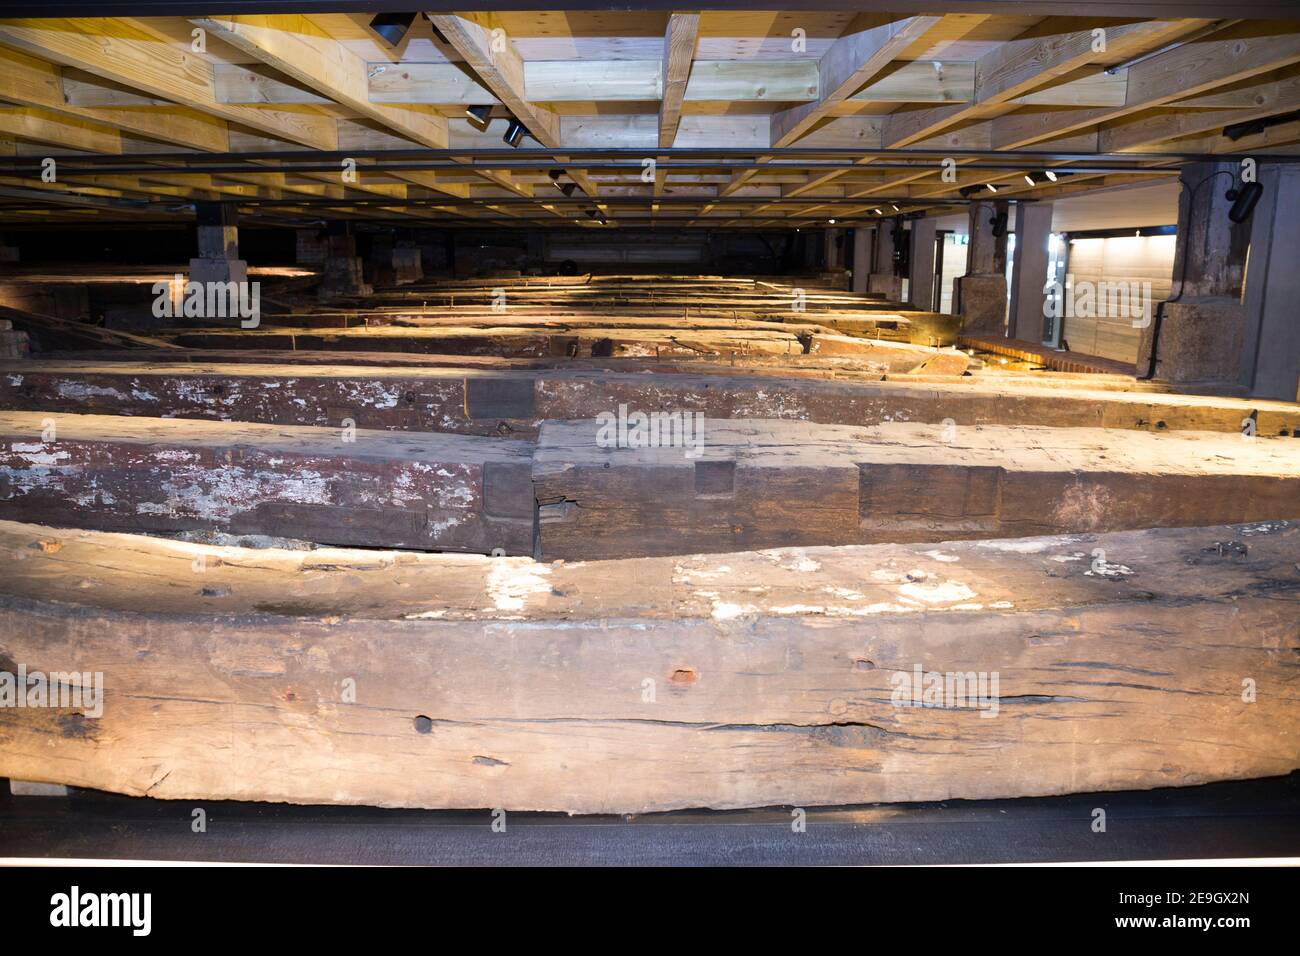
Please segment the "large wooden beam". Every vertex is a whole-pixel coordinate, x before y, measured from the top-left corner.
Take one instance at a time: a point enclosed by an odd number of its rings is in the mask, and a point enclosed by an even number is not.
[[[1123,103],[1115,106],[1081,107],[1043,112],[1023,110],[992,120],[992,145],[998,149],[1020,148],[1184,100],[1192,102],[1219,89],[1300,61],[1300,32],[1294,32],[1292,24],[1246,23],[1192,40],[1126,68],[1126,91]],[[1133,148],[1140,143],[1158,142],[1157,138],[1144,140],[1121,133],[1106,143],[1109,148]]]
[[[1278,521],[1245,526],[913,546],[889,545],[551,565],[520,559],[332,550],[301,552],[224,548],[0,522],[0,672],[59,676],[70,686],[101,687],[100,697],[64,696],[55,707],[0,707],[0,775],[170,799],[223,799],[596,813],[987,798],[1162,787],[1285,774],[1299,768],[1300,682],[1294,608],[1300,597],[1300,527]]]
[[[212,64],[160,39],[132,21],[116,19],[50,20],[0,20],[0,42],[39,58],[84,70],[128,87],[214,115],[262,132],[315,148],[332,150],[338,145],[334,118],[318,113],[221,104],[215,95]]]
[[[221,119],[190,109],[172,105],[168,110],[124,108],[106,104],[93,107],[75,105],[66,93],[65,79],[59,67],[17,51],[0,48],[0,100],[53,111],[168,143],[208,151],[224,152],[230,147],[226,123]],[[120,144],[118,149],[93,151],[120,152]]]
[[[39,412],[0,412],[0,517],[36,519],[51,524],[128,531],[202,531],[304,539],[325,543],[481,552],[530,553],[532,535],[532,501],[528,483],[529,447],[523,443],[453,435],[397,434],[356,429],[340,409],[330,429],[97,415],[51,415]]]
[[[1034,385],[967,379],[913,385],[907,372],[884,381],[832,381],[790,377],[791,369],[676,369],[661,362],[654,377],[633,371],[542,369],[505,370],[407,367],[338,367],[289,364],[294,353],[284,353],[283,364],[223,364],[192,359],[171,364],[131,362],[0,361],[0,406],[14,410],[259,422],[288,425],[330,426],[347,416],[361,428],[532,437],[547,419],[590,419],[621,404],[645,411],[689,410],[713,419],[776,418],[825,424],[873,425],[892,420],[940,424],[950,418],[955,426],[1014,425],[1240,433],[1247,418],[1261,437],[1300,435],[1300,404],[1134,391],[1103,390],[1084,379]]]
[[[1300,516],[1300,448],[1292,439],[1244,440],[1238,435],[1187,433],[1156,435],[1135,431],[988,426],[972,429],[891,422],[864,428],[764,420],[660,419],[653,439],[650,424],[627,416],[627,425],[601,420],[544,423],[534,460],[533,483],[539,507],[539,554],[547,558],[611,558],[650,554],[685,554],[755,548],[1007,536],[1189,525]]]
[[[665,34],[662,68],[663,74],[663,91],[659,114],[658,146],[669,147],[674,145],[680,121],[682,104],[689,79],[698,37],[700,18],[699,13],[675,13],[670,15]]]
[[[1097,38],[1092,29],[1043,37],[1032,36],[1000,44],[977,61],[975,94],[970,103],[890,114],[884,129],[884,146],[892,148],[907,146],[937,135],[957,123],[998,115],[1013,107],[1011,102],[1051,82],[1090,64],[1115,63],[1204,27],[1209,21],[1175,20],[1138,22],[1104,28],[1105,49],[1097,50]]]
[[[855,29],[838,39],[822,57],[818,65],[820,97],[815,103],[793,107],[773,114],[771,144],[777,147],[791,145],[829,115],[829,111],[879,74],[899,55],[939,22],[943,18],[920,16],[879,23],[862,29]]]
[[[196,19],[192,21],[215,36],[325,96],[330,100],[373,120],[416,143],[436,149],[447,148],[448,138],[446,118],[436,114],[370,102],[368,91],[367,64],[363,58],[316,26],[309,17],[301,15],[275,15]]]

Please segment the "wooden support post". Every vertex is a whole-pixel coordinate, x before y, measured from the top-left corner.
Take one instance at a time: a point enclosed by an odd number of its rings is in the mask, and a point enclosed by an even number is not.
[[[1047,269],[1048,249],[1053,217],[1053,204],[1034,202],[1017,205],[1016,237],[1010,297],[1008,337],[1026,341],[1041,341],[1043,334],[1045,287],[1048,281]]]

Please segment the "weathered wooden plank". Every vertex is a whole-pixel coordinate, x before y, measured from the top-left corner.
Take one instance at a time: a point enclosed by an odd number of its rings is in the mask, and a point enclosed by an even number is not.
[[[789,331],[704,329],[676,331],[664,329],[610,326],[567,329],[512,325],[506,315],[499,327],[439,325],[420,327],[375,326],[326,330],[266,326],[245,330],[206,329],[173,333],[176,343],[197,348],[313,349],[420,352],[517,357],[568,356],[688,357],[694,355],[724,357],[732,353],[743,355],[795,356],[807,353],[833,355],[866,355],[881,347],[868,340],[832,334],[799,335]]]
[[[1190,430],[1239,433],[1250,419],[1258,436],[1300,435],[1300,404],[1145,392],[1107,391],[1076,378],[1056,387],[993,380],[911,383],[918,373],[900,379],[848,381],[790,377],[791,370],[745,368],[656,365],[654,375],[593,369],[514,369],[266,364],[0,361],[0,409],[240,421],[290,425],[336,426],[346,416],[363,428],[533,437],[544,419],[591,419],[622,404],[645,412],[699,411],[709,418],[769,418],[830,424],[865,425],[901,421],[968,426],[989,424],[1134,429],[1158,432]]]
[[[1294,608],[1300,596],[1300,527],[1281,521],[1245,526],[913,546],[822,548],[547,566],[520,559],[343,551],[254,551],[0,522],[0,670],[103,674],[102,713],[87,707],[0,708],[0,775],[176,799],[236,799],[606,813],[676,809],[984,798],[1182,785],[1287,773],[1300,766],[1300,690]],[[924,706],[910,706],[917,669],[943,688]]]
[[[350,428],[344,408],[330,428],[90,415],[57,415],[41,412],[0,412],[0,516],[109,530],[178,532],[196,530],[302,539],[324,543],[482,552],[531,553],[532,501],[528,484],[529,444],[457,435],[403,434]]]
[[[534,492],[539,503],[538,554],[547,558],[588,559],[794,546],[913,541],[1195,525],[1300,516],[1300,445],[1290,439],[1256,439],[1202,432],[1163,434],[1095,429],[986,426],[967,428],[889,422],[864,428],[766,420],[709,420],[689,415],[661,422],[656,436],[633,409],[622,409],[619,421],[548,421],[542,426],[533,468]]]

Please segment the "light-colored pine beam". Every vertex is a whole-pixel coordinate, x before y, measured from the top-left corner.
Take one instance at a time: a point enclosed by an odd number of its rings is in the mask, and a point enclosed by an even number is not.
[[[363,58],[319,28],[306,15],[283,15],[193,19],[192,23],[332,101],[376,122],[417,143],[435,149],[446,148],[448,140],[446,119],[439,115],[369,102],[367,64]]]
[[[662,68],[663,80],[663,91],[658,124],[658,146],[670,149],[674,144],[680,124],[682,104],[691,74],[691,69],[698,40],[700,13],[674,13],[669,18],[665,34]]]
[[[900,54],[941,21],[942,17],[918,16],[881,23],[853,31],[837,39],[818,62],[820,98],[812,103],[773,113],[771,143],[777,147],[792,145],[829,114],[830,110],[877,76]]]
[[[890,114],[884,130],[884,146],[891,148],[904,147],[936,135],[957,124],[1000,115],[1015,108],[1014,100],[1027,95],[1052,81],[1088,66],[1116,63],[1171,42],[1179,37],[1204,28],[1211,20],[1178,20],[1174,21],[1148,21],[1105,27],[1103,49],[1099,49],[1098,36],[1091,29],[1043,37],[1033,36],[1000,44],[977,61],[975,95],[970,103]]]
[[[993,120],[993,145],[1000,149],[1022,148],[1044,140],[1168,104],[1181,103],[1194,108],[1196,97],[1213,95],[1217,88],[1242,81],[1300,61],[1300,32],[1296,32],[1293,24],[1253,23],[1242,24],[1202,37],[1130,66],[1127,70],[1126,100],[1116,107],[1085,108],[1044,113],[1021,111]],[[1231,99],[1224,99],[1224,105],[1231,105]]]
[[[93,108],[71,105],[65,95],[65,78],[58,66],[13,50],[0,48],[0,100],[50,111],[108,126],[159,141],[210,151],[224,152],[228,149],[229,140],[225,121],[187,108],[168,103],[169,110],[145,109],[104,105]]]
[[[175,102],[273,136],[319,149],[335,150],[337,137],[334,119],[324,114],[222,104],[216,100],[212,64],[186,49],[164,40],[137,21],[119,18],[0,20],[0,43],[54,63],[75,67],[155,97]]]

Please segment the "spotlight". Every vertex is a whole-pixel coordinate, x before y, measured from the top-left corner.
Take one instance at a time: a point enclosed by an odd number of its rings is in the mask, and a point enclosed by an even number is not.
[[[1025,174],[1023,178],[1030,187],[1036,185],[1036,180],[1032,174]]]
[[[1052,182],[1056,182],[1059,176],[1054,172],[1050,170],[1046,170],[1044,174],[1048,180]]]
[[[589,218],[595,219],[600,213],[598,209],[592,208],[584,210],[584,214]]]
[[[1276,115],[1226,126],[1222,129],[1222,135],[1228,139],[1235,142],[1247,136],[1259,135],[1271,127],[1293,122],[1300,118],[1300,111],[1294,111],[1289,113]]]
[[[576,183],[571,183],[563,184],[555,183],[556,186],[566,198],[572,197],[576,189]]]
[[[875,208],[874,207],[873,212],[876,216],[880,216],[883,215],[882,210],[879,208]]]
[[[526,130],[522,123],[516,118],[512,118],[506,131],[503,136],[503,140],[507,145],[517,148]]]
[[[369,24],[371,29],[388,44],[394,48],[398,47],[416,17],[416,13],[380,13],[373,17]]]
[[[976,185],[963,187],[958,190],[962,198],[969,198],[976,193],[980,191],[983,187]]]
[[[1249,219],[1263,192],[1263,186],[1257,182],[1250,182],[1228,190],[1224,197],[1229,200],[1233,200],[1233,204],[1228,213],[1229,219],[1234,223],[1242,223]]]
[[[474,105],[466,107],[465,112],[468,119],[481,130],[485,130],[490,122],[493,107],[490,105]]]
[[[991,192],[996,194],[998,191],[997,187],[991,183],[986,183],[985,185],[987,189]]]
[[[557,180],[564,175],[564,170],[559,168],[553,168],[548,171],[548,177],[553,181]]]
[[[901,212],[900,207],[896,204],[891,204],[891,208],[892,208],[894,212]]]
[[[832,218],[827,220],[828,224],[833,225],[836,223],[836,219]]]

